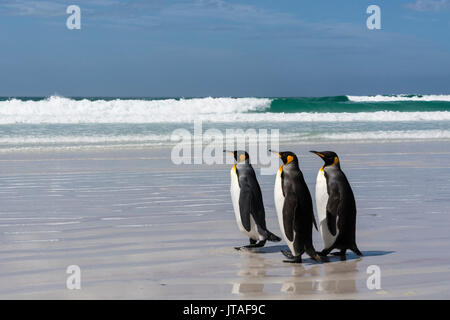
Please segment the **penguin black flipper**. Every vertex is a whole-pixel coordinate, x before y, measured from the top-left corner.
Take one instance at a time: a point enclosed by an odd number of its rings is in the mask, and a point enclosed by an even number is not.
[[[312,218],[313,224],[316,230],[317,232],[318,230],[318,229],[316,221],[313,210],[312,212]]]
[[[252,211],[253,203],[253,199],[251,190],[247,188],[243,187],[241,187],[239,199],[239,207],[242,225],[248,233],[251,229],[250,216]]]
[[[286,236],[289,241],[293,241],[294,237],[295,215],[298,205],[296,194],[291,192],[287,192],[285,196],[285,199],[283,207],[283,223],[284,231]]]
[[[261,227],[263,230],[267,231],[266,229],[265,212],[263,204],[262,193],[260,187],[253,170],[250,170],[244,177],[243,175],[239,176],[240,192],[239,202],[240,212],[242,223],[244,228],[248,231],[250,231],[251,227],[250,217],[252,217],[255,222],[257,226]]]
[[[329,196],[326,208],[327,225],[330,232],[333,236],[335,236],[337,231],[336,229],[337,227],[336,223],[338,216],[339,218],[339,213],[341,205],[341,199],[339,190],[336,185],[332,185],[334,186],[330,186],[328,192],[329,192]]]
[[[266,228],[265,212],[263,202],[262,194],[260,186],[256,178],[254,171],[253,171],[247,176],[246,182],[249,188],[252,193],[252,209],[251,214],[256,224],[265,230],[268,231]]]
[[[307,202],[307,201],[311,202],[313,200],[311,199],[310,201],[311,196],[310,195],[309,190],[307,186],[302,173],[300,172],[298,177],[304,187],[304,191],[302,190],[298,191],[299,193],[304,194],[305,194],[305,190],[308,194],[308,198],[303,198],[301,201],[301,203]],[[318,227],[316,221],[313,210],[311,210],[312,221],[315,228],[318,232]],[[312,206],[311,207],[312,209]]]

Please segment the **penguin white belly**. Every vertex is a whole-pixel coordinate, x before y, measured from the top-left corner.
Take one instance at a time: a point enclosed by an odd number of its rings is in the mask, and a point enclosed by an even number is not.
[[[283,213],[283,209],[285,198],[283,195],[282,186],[282,182],[281,177],[282,169],[280,168],[277,173],[275,182],[274,193],[274,198],[275,206],[277,213],[278,220],[283,237],[292,253],[295,256],[297,256],[297,252],[295,252],[293,244],[293,241],[290,241],[286,236],[284,229]],[[294,232],[294,240],[295,238],[295,230]]]
[[[247,231],[244,227],[242,223],[240,212],[239,202],[240,192],[240,188],[238,178],[236,172],[235,165],[230,172],[231,178],[231,185],[230,189],[232,201],[233,206],[236,220],[239,230],[250,238],[257,240],[264,240],[263,236],[259,234],[256,224],[252,216],[250,216],[250,231]]]
[[[324,172],[323,170],[319,170],[317,177],[315,194],[317,211],[318,215],[319,225],[319,230],[321,235],[324,242],[324,249],[326,249],[333,245],[339,233],[338,227],[337,230],[335,237],[331,234],[328,228],[326,214],[326,209],[328,201],[329,196],[327,190],[327,184]]]

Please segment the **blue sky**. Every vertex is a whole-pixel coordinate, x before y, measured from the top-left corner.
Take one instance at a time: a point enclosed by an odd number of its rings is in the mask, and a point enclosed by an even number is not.
[[[398,0],[394,1],[332,0],[310,1],[257,0],[245,1],[223,0],[155,1],[82,0],[78,1],[0,0],[0,96],[46,96],[56,94],[67,96],[146,96],[153,97],[186,96],[326,96],[346,94],[362,95],[383,93],[388,94],[401,93],[450,94],[450,0]],[[382,30],[368,30],[366,26],[366,8],[372,4],[380,5]],[[66,7],[73,3],[81,8],[81,30],[67,30],[66,25]]]

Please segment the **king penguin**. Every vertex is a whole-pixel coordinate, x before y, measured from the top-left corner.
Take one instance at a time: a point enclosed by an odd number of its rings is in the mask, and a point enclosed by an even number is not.
[[[319,221],[319,227],[324,243],[324,250],[318,254],[324,256],[328,255],[333,249],[340,249],[339,255],[344,257],[348,248],[361,257],[362,254],[357,247],[355,239],[356,221],[356,207],[354,195],[350,185],[345,175],[341,169],[339,157],[335,152],[329,151],[318,152],[316,151],[310,151],[319,156],[324,161],[324,165],[320,169],[317,176],[315,197]]]
[[[256,175],[250,162],[248,153],[244,151],[227,151],[232,154],[236,162],[231,171],[231,186],[230,191],[237,224],[240,231],[249,238],[250,244],[246,246],[234,248],[237,250],[244,248],[254,248],[263,247],[267,240],[275,242],[281,241],[281,239],[269,231],[266,226],[264,205],[260,186],[256,178]]]
[[[281,158],[283,164],[278,170],[275,183],[274,192],[275,205],[281,230],[284,238],[291,252],[282,250],[283,255],[289,259],[283,262],[302,263],[301,255],[305,252],[313,259],[317,261],[321,261],[313,246],[312,235],[313,223],[317,230],[317,227],[313,211],[312,198],[301,171],[299,165],[297,156],[291,152],[278,152],[271,151]]]

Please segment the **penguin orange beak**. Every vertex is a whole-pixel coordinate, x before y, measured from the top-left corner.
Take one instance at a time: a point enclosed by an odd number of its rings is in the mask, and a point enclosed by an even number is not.
[[[281,158],[281,155],[277,152],[270,149],[269,148],[269,152],[271,152],[275,154],[276,155]]]
[[[325,157],[326,156],[321,153],[316,151],[310,151],[310,152],[315,154],[322,158],[323,158]]]

